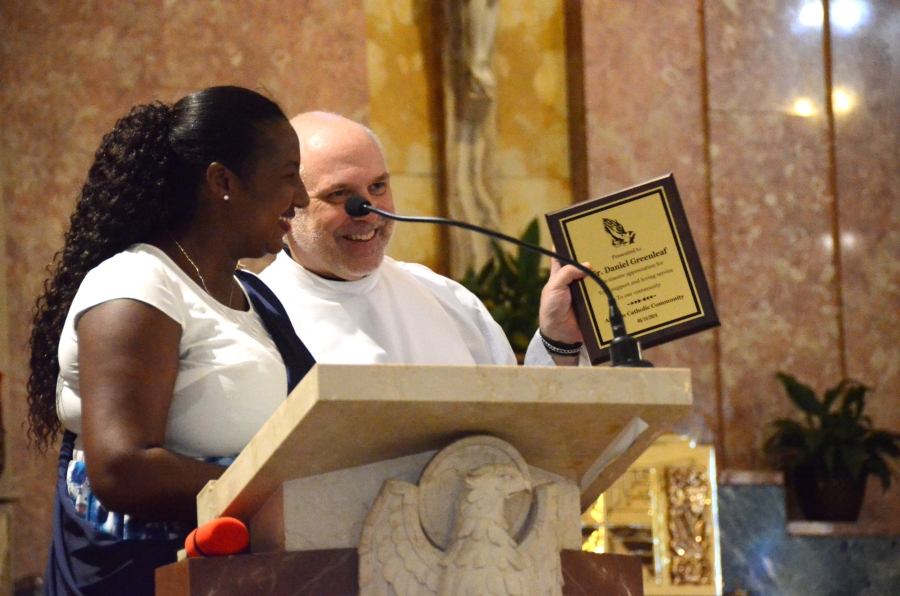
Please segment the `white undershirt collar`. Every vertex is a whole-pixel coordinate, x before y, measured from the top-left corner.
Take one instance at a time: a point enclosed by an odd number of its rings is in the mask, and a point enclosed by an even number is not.
[[[359,280],[351,281],[326,279],[310,271],[298,263],[286,253],[280,252],[277,259],[284,259],[297,269],[297,279],[302,287],[307,288],[314,293],[323,297],[334,298],[363,295],[371,291],[377,284],[380,278],[381,264],[375,271]]]

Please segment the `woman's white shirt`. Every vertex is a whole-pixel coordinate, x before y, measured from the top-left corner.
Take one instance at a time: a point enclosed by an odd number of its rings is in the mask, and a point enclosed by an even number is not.
[[[167,424],[165,448],[190,457],[223,457],[238,454],[285,399],[287,391],[286,369],[277,348],[254,310],[244,312],[231,309],[212,298],[160,250],[150,245],[136,244],[100,264],[88,273],[78,290],[66,319],[59,345],[60,372],[57,389],[57,412],[64,426],[75,433],[81,433],[81,398],[79,390],[77,325],[81,315],[94,306],[115,299],[136,300],[158,309],[182,327],[179,351],[179,367]]]

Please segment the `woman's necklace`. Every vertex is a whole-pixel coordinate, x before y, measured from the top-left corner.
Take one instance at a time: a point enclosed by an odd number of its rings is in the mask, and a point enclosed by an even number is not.
[[[195,263],[189,256],[183,247],[172,237],[173,241],[190,264],[194,269],[204,289],[211,297],[215,298],[210,291],[198,267]],[[228,307],[232,309],[232,302],[234,286],[233,279],[231,282],[231,291],[229,296]]]

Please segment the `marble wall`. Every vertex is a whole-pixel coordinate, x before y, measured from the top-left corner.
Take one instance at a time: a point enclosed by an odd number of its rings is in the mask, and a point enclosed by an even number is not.
[[[793,412],[773,376],[777,370],[789,371],[821,390],[850,375],[871,386],[870,411],[876,425],[900,431],[900,348],[900,286],[899,183],[897,166],[900,136],[900,6],[886,0],[833,0],[827,7],[817,0],[622,2],[611,0],[576,1],[582,19],[589,192],[594,196],[670,171],[675,173],[722,322],[721,328],[647,352],[656,365],[690,366],[694,372],[695,416],[681,430],[715,443],[721,469],[756,469],[762,466],[760,449],[770,421]],[[870,490],[863,517],[876,517],[900,531],[897,489],[885,495]]]
[[[855,25],[853,12],[831,0],[831,57],[833,69],[834,143],[837,230],[830,243],[839,252],[841,304],[839,319],[843,327],[844,358],[847,374],[860,379],[876,389],[868,405],[875,424],[900,431],[900,288],[900,114],[900,6],[892,0],[875,0],[859,3],[859,23]],[[889,527],[900,536],[900,478],[898,474],[893,490],[885,494],[878,490],[867,492],[862,521],[871,527]]]
[[[585,123],[589,196],[599,196],[670,172],[674,173],[707,278],[715,292],[715,276],[708,177],[702,32],[705,25],[696,0],[677,0],[670,2],[617,2],[613,0],[587,0],[582,3]],[[693,416],[678,429],[704,442],[716,442],[720,434],[718,377],[717,332],[707,332],[646,351],[646,357],[658,366],[691,367],[695,404]]]
[[[845,332],[845,359],[848,373],[883,391],[880,399],[871,403],[872,413],[876,420],[892,420],[896,429],[900,414],[898,404],[900,393],[900,325],[897,320],[900,309],[900,20],[900,7],[892,0],[878,0],[860,4],[865,8],[860,27],[850,27],[840,21],[833,27],[831,36],[835,111],[834,151],[839,231],[835,245],[840,250],[842,301],[841,316]],[[837,2],[832,1],[832,12],[836,12]]]
[[[789,406],[771,377],[776,370],[786,370],[820,387],[837,381],[842,375],[838,291],[834,254],[825,240],[831,237],[836,199],[830,181],[828,120],[823,105],[826,96],[822,30],[809,27],[797,30],[798,1],[780,0],[769,3],[737,6],[726,2],[707,2],[707,34],[711,188],[715,234],[717,300],[723,323],[721,350],[721,401],[725,426],[723,454],[726,466],[751,467],[758,465],[763,426],[776,414],[787,414]],[[814,106],[813,114],[804,116],[792,112],[792,104],[802,97]]]

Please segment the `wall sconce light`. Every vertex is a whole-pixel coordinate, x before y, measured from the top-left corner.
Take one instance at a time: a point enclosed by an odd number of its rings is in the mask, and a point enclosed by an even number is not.
[[[866,22],[869,12],[869,4],[864,0],[834,0],[830,5],[830,22],[836,32],[848,34]],[[806,28],[821,28],[824,18],[823,0],[809,0],[802,5],[798,17],[798,24]]]
[[[792,113],[798,116],[805,117],[810,117],[816,114],[818,111],[812,101],[807,98],[801,97],[795,101],[791,109]]]
[[[832,94],[832,107],[835,114],[845,114],[852,110],[856,103],[854,94],[842,88],[835,88]]]

